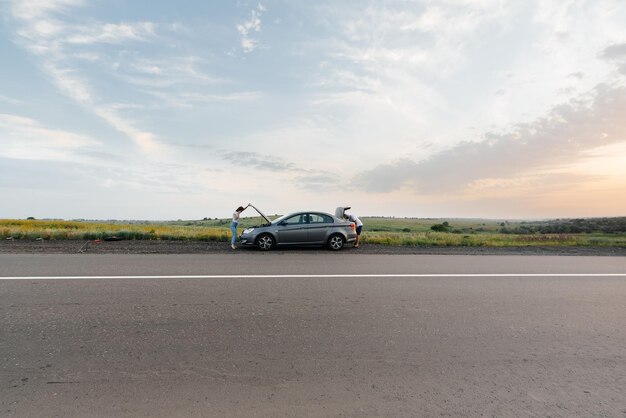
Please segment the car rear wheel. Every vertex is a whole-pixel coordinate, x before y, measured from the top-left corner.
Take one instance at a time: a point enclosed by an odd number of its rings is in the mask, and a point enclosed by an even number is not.
[[[274,239],[271,235],[267,234],[263,234],[258,238],[256,243],[259,249],[263,251],[267,251],[271,250],[274,246]]]
[[[330,250],[336,251],[341,250],[343,247],[345,242],[344,237],[338,234],[335,234],[330,237],[328,241],[328,246]]]

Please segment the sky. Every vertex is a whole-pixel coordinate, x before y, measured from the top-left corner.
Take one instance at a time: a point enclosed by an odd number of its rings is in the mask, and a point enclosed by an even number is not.
[[[520,218],[626,216],[626,3],[622,0],[464,0],[296,1],[0,0],[0,218],[127,219],[195,219],[230,216],[235,207],[251,203],[269,215],[308,209],[333,213],[336,206],[350,206],[360,216]]]

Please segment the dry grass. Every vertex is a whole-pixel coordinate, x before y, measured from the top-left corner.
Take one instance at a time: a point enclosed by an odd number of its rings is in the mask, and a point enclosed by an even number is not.
[[[229,241],[230,233],[228,228],[195,226],[182,226],[162,224],[106,223],[92,222],[25,220],[0,220],[0,237],[12,237],[16,239],[83,239],[102,239],[115,236],[122,239],[139,240],[184,240]]]

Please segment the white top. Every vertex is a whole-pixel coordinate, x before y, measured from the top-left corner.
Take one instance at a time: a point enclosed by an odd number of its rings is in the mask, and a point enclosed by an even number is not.
[[[236,211],[233,213],[232,220],[232,221],[237,223],[239,219],[240,215],[240,213]]]
[[[348,214],[348,220],[356,223],[356,227],[363,226],[363,224],[358,217],[353,214]]]

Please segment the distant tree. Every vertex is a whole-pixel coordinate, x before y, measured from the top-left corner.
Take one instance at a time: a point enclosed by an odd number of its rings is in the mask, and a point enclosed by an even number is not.
[[[447,232],[449,227],[450,226],[445,225],[445,223],[443,224],[435,224],[430,227],[430,229],[436,232]]]
[[[27,220],[35,220],[35,217],[29,216],[31,217],[27,217]]]

